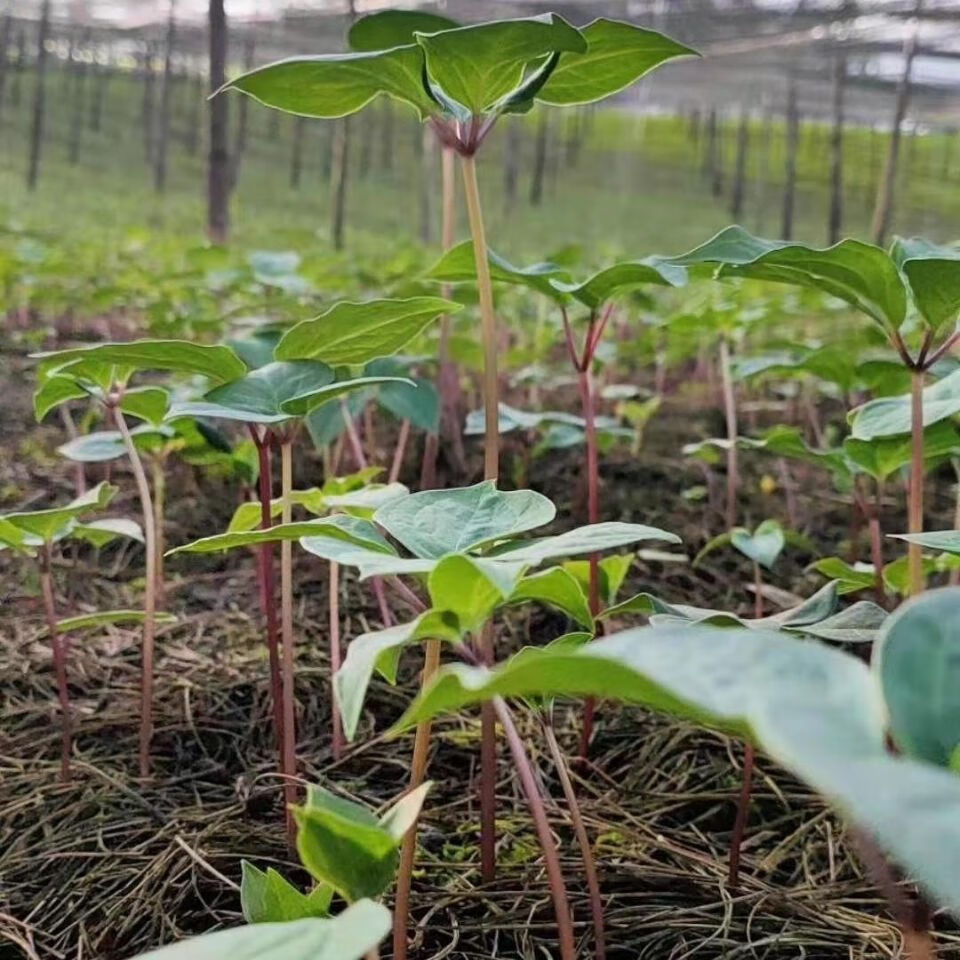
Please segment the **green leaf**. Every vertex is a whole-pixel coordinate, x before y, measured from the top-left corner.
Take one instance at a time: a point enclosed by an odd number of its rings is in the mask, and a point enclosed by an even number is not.
[[[423,120],[437,111],[437,105],[425,87],[423,53],[415,43],[386,50],[290,58],[272,63],[244,74],[224,85],[218,93],[231,89],[239,90],[267,106],[300,116],[332,119],[355,113],[382,94],[411,105]]]
[[[0,515],[0,548],[8,548],[24,555],[33,555],[33,548],[36,544],[31,542],[34,538]]]
[[[431,34],[417,34],[416,40],[424,50],[428,75],[445,95],[474,115],[483,114],[521,85],[526,68],[557,52],[586,52],[587,44],[583,36],[560,16],[549,13],[529,18],[487,22]]]
[[[876,640],[878,632],[888,618],[887,612],[881,607],[871,601],[858,601],[849,607],[819,621],[796,626],[784,624],[783,629],[829,641],[847,643],[872,643]]]
[[[520,565],[506,564],[492,564],[479,559],[456,554],[452,554],[441,559],[429,574],[428,588],[433,609],[452,612],[456,617],[462,633],[477,633],[487,621],[496,607],[512,594],[524,568]]]
[[[204,553],[217,552],[265,543],[298,540],[302,538],[331,538],[369,551],[393,554],[392,548],[386,542],[371,523],[355,518],[338,515],[314,520],[277,525],[264,529],[231,532],[206,537],[169,550],[167,556],[183,552],[194,553]]]
[[[93,629],[104,626],[110,626],[124,624],[134,625],[143,623],[146,615],[143,610],[134,610],[118,609],[79,615],[61,620],[57,622],[57,631],[61,634],[73,633],[82,630]],[[175,623],[177,619],[174,615],[158,611],[155,615],[155,621],[158,625]]]
[[[436,560],[411,558],[402,557],[393,552],[386,552],[323,536],[319,537],[309,536],[301,539],[300,544],[303,548],[314,555],[331,562],[335,562],[343,566],[353,566],[358,568],[361,580],[376,576],[427,574],[436,564]]]
[[[39,372],[44,374],[61,368],[71,361],[79,359],[101,363],[123,365],[138,370],[161,370],[187,375],[200,375],[219,383],[226,382],[243,376],[246,372],[246,366],[229,347],[221,345],[203,345],[181,340],[139,340],[126,343],[105,343],[84,347],[31,355],[40,361]]]
[[[918,310],[934,333],[938,332],[945,323],[956,320],[960,305],[960,248],[939,246],[919,237],[907,238],[896,238],[891,249],[891,255],[906,278]]]
[[[530,490],[502,492],[497,489],[495,481],[490,480],[468,487],[446,490],[423,491],[382,507],[375,515],[374,520],[418,558],[437,559],[452,553],[464,553],[496,540],[514,536],[550,522],[555,517],[555,506],[545,497]]]
[[[960,530],[944,530],[942,531],[929,531],[924,533],[910,534],[890,534],[889,536],[896,539],[918,544],[925,548],[944,552],[956,556],[960,556]]]
[[[730,533],[730,544],[747,557],[767,569],[771,569],[774,563],[784,548],[786,543],[783,529],[777,520],[765,520],[752,532],[742,527],[734,528]]]
[[[412,384],[396,382],[384,384],[378,391],[377,398],[380,405],[399,420],[409,420],[413,427],[435,434],[439,430],[440,408],[439,396],[433,382],[417,377]]]
[[[271,867],[265,873],[245,860],[241,860],[242,875],[240,892],[242,911],[247,924],[293,921],[313,917],[328,917],[333,888],[320,884],[308,894],[302,893]]]
[[[132,539],[140,543],[144,542],[143,533],[139,525],[134,521],[122,518],[107,518],[84,523],[77,523],[69,530],[69,536],[73,539],[82,539],[99,548],[111,542],[118,537]]]
[[[768,240],[753,236],[740,226],[730,226],[701,246],[668,261],[688,266],[698,264],[716,264],[720,277],[748,277],[821,290],[850,304],[874,319],[889,334],[899,328],[906,316],[906,291],[897,269],[890,257],[880,248],[855,240],[843,240],[829,248],[819,249],[796,243]]]
[[[126,455],[126,449],[122,434],[118,431],[98,431],[77,437],[58,447],[57,452],[70,460],[80,462],[107,462]],[[162,441],[172,438],[175,434],[174,430],[168,427],[155,427],[149,424],[143,424],[129,431],[136,447],[140,447],[155,441]]]
[[[604,604],[610,604],[614,602],[630,569],[635,561],[635,553],[617,554],[600,559],[598,564],[599,586],[600,598]],[[590,571],[590,560],[583,561],[567,561],[563,563],[563,568],[576,578],[585,595],[589,595]]]
[[[561,610],[581,625],[592,631],[594,624],[584,588],[570,572],[562,567],[552,567],[547,570],[524,577],[520,580],[507,602],[511,604],[529,601],[541,602]]]
[[[569,105],[595,102],[621,91],[666,61],[679,57],[698,56],[697,52],[657,32],[640,28],[625,22],[600,18],[579,30],[588,43],[584,54],[564,54],[536,98],[542,102],[558,105]]]
[[[335,382],[308,395],[294,398],[283,405],[284,410],[289,414],[299,416],[307,415],[314,409],[342,396],[353,394],[366,396],[373,387],[386,387],[395,386],[415,390],[417,385],[411,380],[403,377],[365,376]]]
[[[864,440],[910,433],[912,424],[911,395],[884,397],[872,400],[850,412],[848,418],[854,439]],[[922,397],[923,411],[923,424],[925,429],[960,412],[960,369],[924,388]]]
[[[397,842],[366,807],[335,795],[320,787],[310,786],[306,806],[291,808],[298,827],[297,846],[301,861],[315,879],[330,886],[351,904],[362,898],[382,896],[394,877],[398,863]]]
[[[415,42],[415,33],[433,33],[458,27],[459,23],[446,17],[430,12],[418,10],[384,10],[359,18],[350,28],[347,35],[348,45],[354,51],[369,52],[383,50]]]
[[[124,413],[142,420],[155,427],[161,425],[165,418],[169,407],[170,399],[168,392],[161,387],[138,387],[125,390],[119,407]]]
[[[874,666],[880,679],[889,716],[890,730],[896,744],[906,755],[948,768],[960,742],[960,588],[947,588],[930,591],[906,603],[888,620],[874,649]]]
[[[38,422],[43,421],[49,412],[62,404],[70,401],[90,397],[89,391],[80,386],[73,377],[64,375],[56,375],[41,379],[40,385],[34,394],[33,401],[35,417]]]
[[[912,439],[908,433],[889,437],[875,437],[869,440],[862,440],[851,437],[844,441],[843,452],[858,468],[878,480],[883,481],[910,463],[912,458]],[[952,423],[948,421],[940,421],[924,431],[923,451],[926,468],[952,454],[960,445],[960,436]]]
[[[833,556],[820,559],[811,564],[811,568],[838,584],[838,593],[843,594],[855,592],[866,589],[873,589],[876,585],[877,576],[872,565],[860,563],[851,565],[839,557]]]
[[[25,532],[45,541],[52,541],[57,534],[72,523],[75,519],[105,507],[117,492],[119,488],[106,482],[101,482],[63,507],[29,512],[10,513],[5,515],[5,520]]]
[[[416,823],[421,811],[424,800],[433,784],[428,780],[405,795],[390,808],[380,819],[380,824],[393,838],[397,845],[401,844],[405,836]]]
[[[140,955],[137,960],[277,960],[361,960],[389,933],[391,922],[390,912],[382,905],[363,899],[332,919],[306,919],[289,922],[254,924],[204,935]]]
[[[251,415],[251,422],[262,416],[271,419],[289,413],[288,405],[294,402],[301,403],[332,383],[335,378],[334,372],[327,364],[309,360],[298,360],[287,362],[273,362],[252,371],[240,378],[218,387],[206,394],[203,402],[210,403],[235,410],[244,415]]]
[[[344,733],[349,741],[354,738],[368,687],[374,672],[378,672],[391,684],[395,684],[399,659],[403,648],[426,639],[440,639],[457,643],[461,637],[461,629],[456,617],[449,613],[430,610],[424,613],[411,622],[360,635],[350,642],[343,664],[334,676],[337,703],[343,721]]]
[[[538,263],[527,267],[516,267],[488,247],[487,255],[491,281],[526,287],[556,300],[564,299],[559,290],[550,283],[552,279],[564,279],[569,277],[568,270],[551,262]],[[476,265],[473,242],[469,239],[452,247],[432,266],[425,276],[429,280],[448,284],[476,283]]]
[[[551,284],[556,290],[569,294],[591,309],[595,309],[613,297],[646,284],[664,285],[678,287],[686,284],[687,274],[686,268],[665,261],[661,258],[649,257],[639,261],[617,263],[600,271],[580,284],[552,280]]]
[[[363,302],[339,302],[318,317],[300,322],[285,333],[276,348],[275,355],[278,360],[310,359],[321,360],[334,366],[364,364],[376,358],[392,355],[402,348],[439,317],[457,312],[462,305],[434,297],[416,297],[407,299],[386,299]]]
[[[495,559],[519,562],[535,565],[547,559],[597,552],[651,539],[663,540],[669,543],[681,543],[680,538],[673,534],[647,525],[620,522],[602,522],[576,528],[560,535],[508,545],[496,550]]]

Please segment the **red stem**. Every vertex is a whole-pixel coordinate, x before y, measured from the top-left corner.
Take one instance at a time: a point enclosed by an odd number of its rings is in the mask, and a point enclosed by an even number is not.
[[[401,424],[390,471],[389,473],[388,482],[393,483],[397,482],[403,462],[410,431],[410,419],[404,419]]]
[[[332,754],[335,761],[340,759],[344,747],[341,716],[336,697],[336,689],[332,681],[341,666],[339,601],[339,564],[332,561],[329,565],[329,593],[328,597],[330,644],[332,724]]]
[[[909,495],[909,531],[912,535],[923,531],[923,488],[924,444],[923,400],[924,375],[922,370],[916,369],[912,371],[911,388],[911,457]],[[908,551],[909,594],[915,596],[923,591],[922,547],[918,544],[909,543]]]
[[[497,765],[496,714],[491,702],[484,702],[481,706],[481,742],[480,749],[481,759],[480,786],[481,878],[486,883],[492,882],[496,876],[496,787]],[[494,659],[493,624],[487,622],[481,633],[479,648],[482,663],[492,665]]]
[[[71,780],[70,758],[72,747],[72,715],[67,682],[66,643],[57,630],[57,622],[52,574],[52,545],[45,541],[40,558],[40,578],[45,614],[51,645],[61,713],[61,751],[60,780],[65,783]]]
[[[729,852],[729,863],[728,886],[735,891],[739,885],[739,873],[741,848],[746,828],[750,802],[754,764],[754,749],[752,744],[746,743],[745,748],[741,789]]]
[[[576,954],[572,922],[566,889],[555,844],[547,818],[542,796],[531,763],[515,725],[509,708],[501,697],[493,697],[490,704],[503,729],[538,836],[555,911],[558,931],[560,957],[564,960],[575,960]]]
[[[606,960],[605,928],[601,895],[593,852],[574,787],[571,781],[566,761],[557,741],[550,716],[546,713],[543,718],[543,725],[546,742],[559,777],[574,830],[582,856],[589,897],[595,940],[595,960]]]

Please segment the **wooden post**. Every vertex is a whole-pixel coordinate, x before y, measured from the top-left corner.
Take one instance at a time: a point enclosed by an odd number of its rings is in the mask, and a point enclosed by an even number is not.
[[[47,58],[46,46],[49,34],[50,22],[50,0],[44,0],[38,29],[35,86],[27,182],[28,191],[35,190],[38,179],[44,131]]]
[[[793,232],[796,179],[797,157],[799,142],[799,119],[797,103],[796,79],[791,75],[788,82],[786,116],[785,173],[780,236],[785,240],[792,240]]]
[[[534,163],[529,198],[530,204],[537,207],[542,201],[543,195],[544,177],[546,169],[547,150],[549,130],[549,121],[547,111],[541,106],[535,145]]]
[[[76,55],[70,67],[73,77],[73,83],[70,100],[71,107],[70,122],[70,130],[68,148],[68,162],[72,165],[78,164],[80,157],[80,150],[82,137],[84,110],[84,97],[87,69],[82,58],[82,49],[90,44],[90,31],[86,30],[80,44],[81,55]]]
[[[95,69],[93,80],[94,86],[89,115],[89,127],[91,132],[98,133],[102,130],[102,122],[108,84],[112,70],[112,54],[108,51],[105,63],[98,63]]]
[[[170,0],[167,29],[165,41],[164,60],[158,120],[155,134],[156,140],[154,148],[154,188],[157,193],[162,193],[166,189],[168,144],[170,129],[171,100],[173,75],[173,56],[176,39],[175,0]]]
[[[348,186],[351,124],[349,116],[336,121],[331,147],[331,167],[332,189],[331,212],[331,239],[335,250],[343,250],[345,239],[347,190]],[[347,0],[347,12],[348,26],[356,20],[355,0]]]
[[[844,113],[844,93],[847,63],[845,54],[839,51],[834,62],[832,112],[830,194],[830,203],[828,227],[828,243],[832,245],[838,242],[842,233],[843,211],[843,161],[844,139],[843,135]]]
[[[228,141],[229,124],[228,101],[227,96],[217,96],[209,104],[210,139],[208,165],[208,197],[207,230],[210,240],[216,244],[226,244],[229,232],[229,200],[231,188],[231,174]],[[228,27],[224,7],[224,0],[209,0],[208,16],[209,28],[209,74],[210,92],[220,89],[226,79],[226,64],[228,41]]]
[[[902,132],[903,121],[909,104],[911,88],[911,73],[916,50],[917,33],[915,29],[905,42],[904,49],[904,66],[897,88],[892,127],[882,171],[878,185],[872,220],[871,232],[874,243],[883,245],[890,227],[893,210],[895,187]],[[922,0],[916,0],[915,13],[919,14],[922,9]]]
[[[25,69],[27,56],[26,45],[26,35],[22,28],[18,30],[16,46],[17,53],[11,86],[11,102],[15,107],[19,108],[22,97],[22,80]]]
[[[155,119],[154,114],[154,88],[155,84],[154,67],[154,47],[153,42],[147,39],[142,57],[142,89],[141,116],[145,159],[148,164],[152,163],[154,154]]]
[[[248,116],[249,98],[242,95],[238,100],[237,105],[238,113],[232,160],[232,172],[231,177],[233,188],[237,185],[239,178],[241,161],[247,145],[249,124]],[[255,53],[255,39],[252,32],[248,32],[245,39],[243,69],[245,73],[253,69]]]
[[[303,148],[305,129],[305,118],[298,116],[293,118],[294,122],[290,174],[290,188],[299,189],[301,181]]]
[[[741,110],[740,122],[738,127],[737,148],[735,163],[734,180],[731,197],[731,215],[734,221],[739,222],[742,216],[744,206],[746,173],[749,142],[749,115],[745,105]]]

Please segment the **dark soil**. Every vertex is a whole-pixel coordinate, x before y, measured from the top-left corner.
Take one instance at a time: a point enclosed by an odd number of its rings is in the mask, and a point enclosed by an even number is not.
[[[246,556],[170,562],[168,607],[180,621],[159,631],[153,779],[138,782],[135,763],[139,657],[137,632],[117,629],[76,638],[70,657],[71,690],[78,719],[73,783],[57,781],[58,726],[47,645],[42,643],[34,577],[22,564],[0,557],[0,957],[117,960],[180,937],[239,922],[240,858],[299,875],[286,853],[253,565]],[[612,704],[603,704],[590,764],[575,774],[589,828],[596,839],[613,958],[868,958],[897,956],[900,937],[845,843],[845,829],[808,790],[760,758],[739,893],[725,888],[726,854],[739,784],[740,746],[724,737]],[[532,832],[510,763],[500,767],[500,862],[498,882],[484,887],[479,880],[476,797],[468,786],[475,772],[479,723],[472,713],[438,722],[430,772],[435,784],[423,817],[414,906],[417,958],[545,958],[555,955],[551,907]],[[355,745],[339,764],[330,760],[325,568],[304,555],[298,559],[298,750],[303,778],[379,804],[402,793],[409,771],[410,737],[387,742],[382,735],[412,696],[420,664],[408,656],[397,688],[375,682]],[[722,469],[704,473],[679,455],[682,443],[720,433],[720,415],[711,402],[680,384],[649,428],[639,459],[617,450],[603,460],[602,518],[641,521],[677,532],[691,554],[721,528]],[[58,422],[36,427],[22,357],[5,354],[0,369],[0,510],[71,497],[74,473],[52,451],[64,438]],[[722,551],[702,566],[640,559],[627,586],[678,601],[750,612],[749,569]],[[98,557],[87,551],[65,557],[57,570],[62,613],[138,603],[139,551],[108,547]],[[235,488],[180,465],[170,477],[168,541],[175,544],[221,528],[238,500]],[[822,475],[793,469],[797,513],[804,531],[822,553],[848,549],[851,511]],[[582,512],[583,484],[577,451],[558,452],[526,465],[526,438],[508,441],[504,474],[526,466],[530,485],[558,501],[561,528]],[[585,957],[590,955],[589,912],[573,833],[559,804],[552,812]],[[785,515],[783,491],[760,493],[760,475],[777,472],[773,463],[744,456],[743,520]],[[566,628],[562,618],[538,612],[508,619],[499,630],[499,653],[550,639]],[[346,639],[380,623],[371,594],[347,576],[340,602]],[[789,549],[771,584],[804,597],[823,582],[804,570],[810,556]],[[521,725],[552,797],[562,796],[532,718],[521,714]],[[563,744],[573,751],[578,737],[578,707],[567,703],[556,710]],[[112,477],[123,487],[117,510],[136,516],[129,476],[117,466]],[[296,468],[304,484],[319,478],[319,459],[305,455]],[[948,526],[952,509],[945,483],[931,506]],[[421,450],[410,450],[403,479],[415,485]],[[712,489],[708,502],[690,501],[681,492],[703,483]],[[956,935],[944,932],[942,956],[960,956]],[[892,500],[886,525],[897,530],[902,521]]]

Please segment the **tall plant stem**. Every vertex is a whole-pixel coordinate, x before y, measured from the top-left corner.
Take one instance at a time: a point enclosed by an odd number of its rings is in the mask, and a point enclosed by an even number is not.
[[[393,941],[394,960],[407,960],[407,935],[412,877],[416,853],[417,825],[413,825],[404,837],[401,853],[394,910]],[[419,723],[416,727],[409,788],[414,789],[422,784],[426,774],[432,725],[428,719]],[[424,665],[421,680],[421,690],[425,688],[439,667],[440,659],[440,640],[429,640],[426,645]]]
[[[295,844],[296,832],[289,810],[290,806],[296,803],[297,795],[296,785],[293,779],[296,773],[294,694],[294,650],[292,584],[292,541],[284,540],[281,544],[281,628],[282,640],[281,663],[283,731],[284,783],[284,798],[287,811],[288,839],[291,847]],[[290,523],[292,519],[292,435],[285,434],[281,443],[281,473],[282,523]]]
[[[497,479],[499,471],[498,396],[499,391],[498,376],[497,329],[487,251],[487,245],[478,185],[475,159],[474,155],[465,155],[460,158],[469,220],[474,249],[481,317],[481,328],[484,356],[484,402],[485,418],[484,479]]]
[[[474,155],[461,155],[461,164],[470,228],[473,242],[479,295],[484,356],[484,403],[485,417],[484,478],[496,480],[499,472],[499,435],[497,349],[497,333],[486,241]],[[495,874],[495,849],[496,839],[495,816],[496,729],[493,706],[485,702],[481,711],[481,873],[485,882],[493,881]],[[492,624],[482,631],[480,650],[486,662],[491,662],[493,641]]]
[[[720,339],[720,363],[723,398],[729,448],[727,452],[727,487],[726,520],[727,528],[732,529],[736,524],[737,514],[738,460],[736,443],[738,434],[738,430],[735,397],[732,377],[729,347],[726,337]]]
[[[912,440],[909,490],[908,527],[910,534],[923,533],[923,476],[924,454],[923,396],[924,374],[922,369],[913,369],[911,381],[911,436]],[[908,571],[910,596],[915,596],[923,591],[922,546],[911,542],[908,547]]]
[[[259,546],[257,553],[260,597],[266,625],[273,721],[280,772],[284,775],[282,690],[279,648],[279,632],[277,623],[273,556],[273,545],[266,541]],[[250,431],[258,451],[259,469],[259,495],[261,510],[261,529],[272,527],[272,470],[269,432],[262,436],[257,432],[257,428],[251,425]]]
[[[145,565],[144,616],[141,657],[141,709],[139,739],[139,770],[141,778],[147,778],[150,774],[150,748],[153,731],[153,701],[154,649],[157,577],[156,572],[157,542],[154,510],[148,480],[140,458],[118,403],[114,400],[111,404],[113,416],[127,453],[137,486],[142,515],[145,549]]]
[[[729,855],[728,886],[732,889],[737,889],[739,884],[739,872],[741,848],[746,827],[749,810],[755,756],[753,744],[747,743],[745,747],[741,789],[730,846]]]
[[[762,590],[763,585],[760,564],[755,561],[753,563],[754,591],[754,618],[761,619],[764,613],[763,595]]]
[[[60,780],[66,783],[71,779],[70,758],[72,746],[72,715],[67,684],[66,659],[66,642],[57,629],[57,621],[52,573],[52,545],[45,541],[40,557],[40,578],[44,609],[51,646],[61,714],[61,749]]]
[[[410,431],[411,424],[409,419],[404,419],[401,423],[400,429],[388,478],[389,483],[397,482],[402,466]]]
[[[538,836],[555,911],[558,933],[560,957],[564,960],[575,960],[576,954],[572,922],[566,889],[556,848],[546,815],[543,799],[531,764],[506,702],[500,697],[494,697],[491,704],[502,727],[519,777]]]
[[[166,485],[165,480],[165,458],[162,454],[153,457],[151,461],[151,469],[154,503],[154,513],[156,532],[156,543],[157,605],[162,609],[165,605],[166,597],[164,564],[165,542],[164,522]]]
[[[886,609],[888,603],[883,576],[883,539],[880,521],[880,510],[883,492],[881,484],[877,482],[874,501],[868,512],[868,527],[870,543],[871,559],[874,569],[876,578],[875,591],[877,604]]]
[[[332,681],[341,665],[339,598],[339,564],[332,561],[329,565],[329,591],[328,598],[330,645],[332,721],[332,755],[335,760],[339,760],[342,754],[344,744],[341,717],[336,692],[336,688]]]
[[[605,930],[602,902],[592,847],[582,816],[578,800],[569,773],[566,761],[557,741],[551,717],[546,713],[543,718],[543,726],[545,738],[562,787],[568,810],[582,856],[589,897],[595,940],[595,960],[604,960],[606,955]]]

